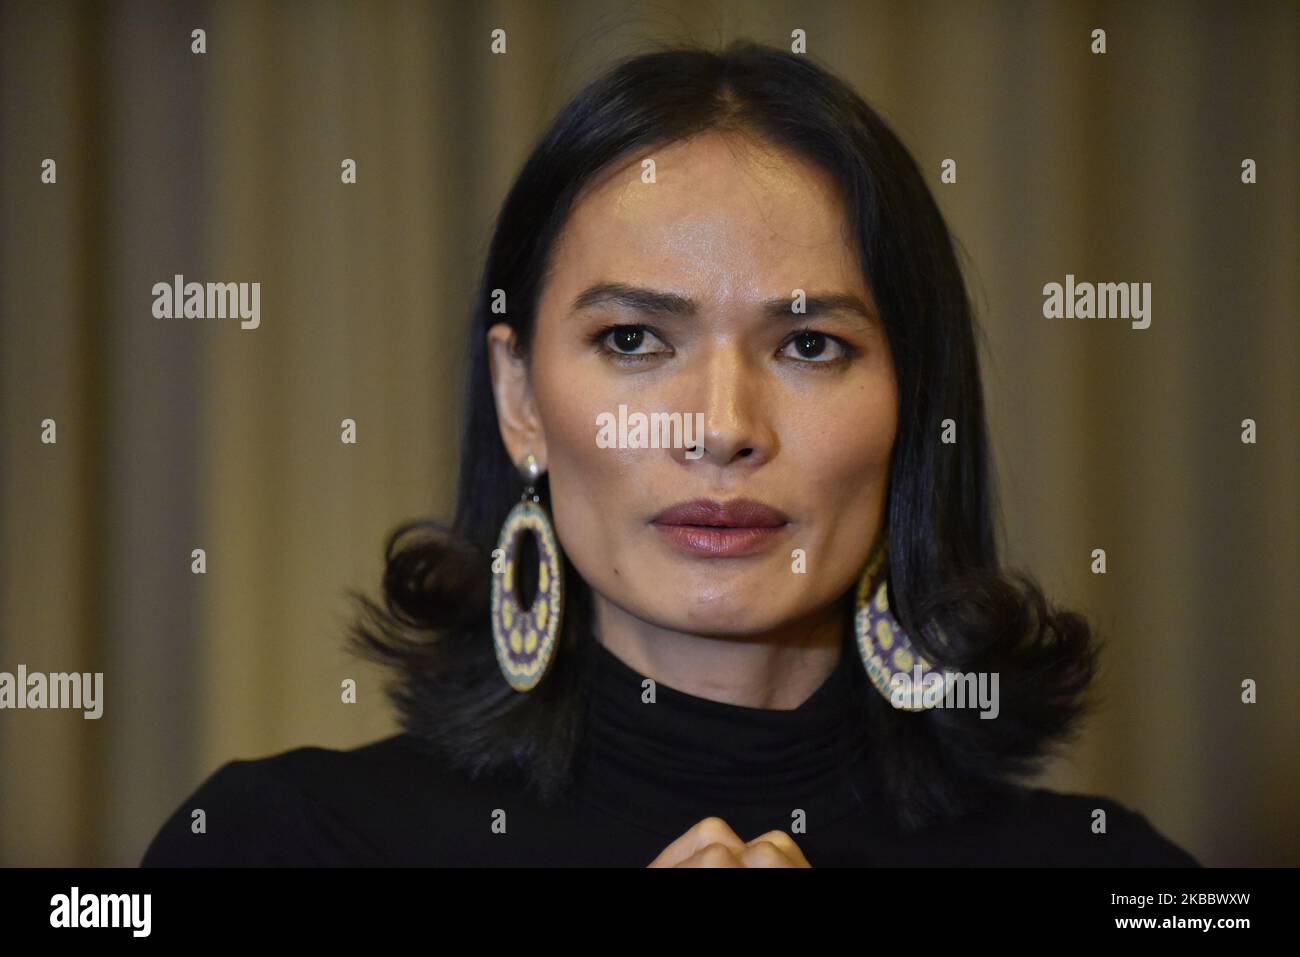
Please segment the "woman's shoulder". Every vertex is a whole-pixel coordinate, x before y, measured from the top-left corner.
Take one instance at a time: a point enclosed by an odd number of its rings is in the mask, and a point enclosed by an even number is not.
[[[457,802],[483,786],[460,774],[404,732],[351,749],[305,746],[260,758],[230,760],[209,775],[163,824],[141,859],[141,866],[337,866],[387,862],[390,850],[384,838],[397,833],[423,811],[436,806],[441,814],[454,814]],[[385,814],[376,816],[377,799],[382,799]]]
[[[1010,862],[1037,865],[1147,867],[1199,867],[1197,859],[1160,832],[1142,813],[1114,799],[1094,794],[1063,792],[1040,787],[1023,786],[1011,788],[993,804],[992,816]]]

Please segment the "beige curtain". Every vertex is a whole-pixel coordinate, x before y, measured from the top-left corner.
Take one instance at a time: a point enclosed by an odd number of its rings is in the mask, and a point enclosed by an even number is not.
[[[604,63],[660,38],[722,44],[739,35],[782,46],[802,28],[811,52],[853,83],[911,146],[965,251],[986,337],[985,369],[1010,560],[1037,573],[1054,596],[1089,613],[1108,638],[1103,710],[1044,784],[1117,797],[1209,864],[1300,864],[1300,657],[1297,653],[1298,471],[1297,8],[1293,3],[718,3],[650,3],[4,4],[0,18],[0,670],[104,672],[104,717],[86,721],[78,711],[0,711],[0,864],[134,865],[163,818],[218,764],[307,744],[350,748],[396,730],[376,673],[340,651],[348,588],[376,590],[384,532],[405,516],[445,513],[452,497],[466,321],[494,213],[531,143],[570,92]],[[151,287],[178,274],[199,281],[260,281],[262,325],[154,319]],[[1152,325],[1042,318],[1042,287],[1069,274],[1081,281],[1152,282]],[[489,32],[507,30],[507,55],[489,53]],[[957,183],[939,183],[940,163],[957,160]],[[1092,549],[1106,549],[1107,574],[1090,572]],[[340,703],[344,679],[357,679],[358,703]],[[1242,419],[1257,421],[1258,443],[1241,443]],[[206,575],[191,574],[192,549],[206,550]],[[1258,703],[1242,704],[1242,680],[1258,682]],[[1258,163],[1258,183],[1240,182],[1244,158]],[[340,442],[342,420],[356,420],[357,444]],[[356,160],[358,183],[340,183],[343,160]],[[1107,53],[1089,52],[1094,28],[1106,30]],[[43,159],[57,160],[57,182],[41,183]],[[206,30],[207,53],[191,53],[193,29]],[[41,443],[44,419],[56,420],[57,444]]]

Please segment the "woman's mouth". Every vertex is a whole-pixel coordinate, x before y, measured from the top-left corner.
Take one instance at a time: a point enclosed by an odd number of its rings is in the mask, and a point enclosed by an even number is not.
[[[697,499],[675,505],[657,514],[650,522],[666,539],[691,554],[721,557],[731,557],[751,554],[769,546],[790,523],[785,513],[763,503],[748,499],[737,499],[725,502],[708,499]]]

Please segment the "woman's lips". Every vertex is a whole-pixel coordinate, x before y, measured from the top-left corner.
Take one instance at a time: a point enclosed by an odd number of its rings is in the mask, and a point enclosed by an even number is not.
[[[717,527],[656,524],[655,528],[665,537],[686,551],[696,554],[715,556],[739,556],[753,553],[766,547],[782,531],[784,527]]]
[[[659,533],[673,543],[692,554],[727,557],[751,554],[768,546],[790,523],[782,512],[763,503],[742,498],[723,503],[709,499],[697,499],[675,505],[654,516],[652,523]]]

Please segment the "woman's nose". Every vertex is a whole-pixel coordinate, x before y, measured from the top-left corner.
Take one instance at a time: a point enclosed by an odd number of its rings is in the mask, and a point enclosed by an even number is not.
[[[689,393],[693,396],[691,407],[702,412],[703,434],[694,436],[697,448],[685,450],[684,462],[705,461],[722,467],[741,461],[755,467],[771,457],[775,446],[775,436],[767,411],[770,405],[762,370],[757,369],[737,344],[713,344],[698,368],[684,372],[696,380]]]

